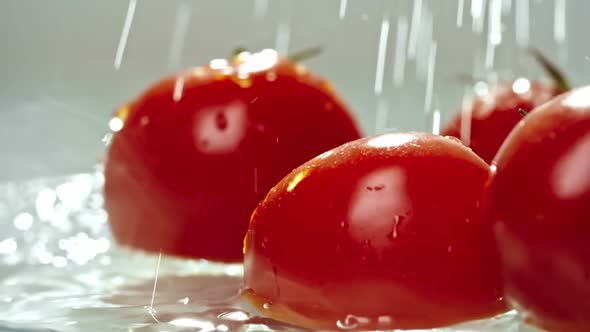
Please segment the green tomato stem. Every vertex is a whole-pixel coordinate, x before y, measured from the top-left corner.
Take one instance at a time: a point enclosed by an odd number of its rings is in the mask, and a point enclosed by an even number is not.
[[[529,48],[529,52],[537,61],[543,68],[552,79],[557,89],[561,92],[565,92],[571,90],[571,86],[563,73],[558,67],[555,63],[551,62],[547,57],[545,57],[541,51],[535,48]]]

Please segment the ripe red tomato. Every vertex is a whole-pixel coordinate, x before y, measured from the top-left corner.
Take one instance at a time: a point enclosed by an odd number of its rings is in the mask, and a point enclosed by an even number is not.
[[[398,133],[360,139],[327,152],[305,163],[285,177],[272,189],[254,212],[244,245],[245,255],[244,295],[271,317],[311,328],[335,329],[339,325],[367,329],[416,328],[430,328],[501,313],[505,308],[501,299],[500,278],[494,259],[490,236],[480,219],[479,199],[489,175],[488,165],[456,139],[421,133]]]
[[[558,97],[527,115],[508,137],[493,162],[494,176],[486,196],[486,218],[493,224],[495,237],[505,281],[507,298],[522,311],[526,319],[553,331],[590,331],[590,227],[590,85]]]
[[[562,92],[553,86],[520,78],[509,84],[500,85],[488,94],[477,98],[473,103],[456,114],[441,132],[441,135],[462,138],[462,130],[468,137],[467,141],[463,136],[464,142],[478,155],[488,163],[490,163],[503,142],[513,128],[522,118],[517,110],[521,109],[528,112]],[[463,121],[468,121],[467,125],[462,129]]]
[[[228,61],[221,59],[213,60],[210,64],[158,82],[137,99],[119,110],[114,125],[123,127],[114,135],[105,166],[105,205],[114,237],[119,243],[149,251],[160,251],[167,254],[225,261],[238,261],[242,259],[242,245],[251,213],[270,188],[291,170],[312,157],[341,144],[361,136],[346,106],[330,87],[328,82],[312,74],[303,67],[277,55],[274,50],[264,50],[256,54],[242,53]]]

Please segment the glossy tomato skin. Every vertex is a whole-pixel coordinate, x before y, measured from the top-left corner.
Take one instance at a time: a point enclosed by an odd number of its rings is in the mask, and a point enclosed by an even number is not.
[[[497,314],[505,309],[500,296],[500,279],[494,259],[490,236],[480,219],[479,198],[490,171],[484,162],[456,139],[417,133],[398,133],[361,139],[341,146],[307,162],[282,179],[269,193],[254,212],[245,242],[244,281],[246,297],[263,308],[264,313],[275,318],[311,328],[336,329],[337,323],[364,329],[429,328]]]
[[[303,162],[342,143],[359,138],[360,133],[346,106],[330,88],[330,84],[302,67],[280,57],[270,49],[252,55],[242,54],[230,61],[216,60],[209,66],[199,67],[178,76],[164,79],[150,88],[141,96],[118,111],[117,116],[125,122],[123,128],[115,134],[109,148],[105,169],[105,205],[114,237],[121,244],[145,250],[180,256],[226,261],[242,260],[242,244],[251,213],[270,188],[286,174]]]
[[[493,226],[506,288],[506,295],[512,304],[521,310],[527,320],[550,330],[562,332],[577,331],[590,331],[590,246],[588,240],[590,233],[590,87],[585,87],[558,97],[543,105],[527,116],[509,136],[493,162],[494,175],[486,194],[484,211],[487,219]]]
[[[521,109],[528,112],[559,94],[561,92],[551,85],[520,79],[510,84],[502,84],[485,96],[479,97],[453,117],[443,129],[440,135],[461,138],[461,128],[463,119],[471,118],[468,127],[465,132],[469,134],[469,139],[464,141],[478,155],[488,163],[490,163],[506,137],[518,122],[522,119],[522,115],[517,111]]]

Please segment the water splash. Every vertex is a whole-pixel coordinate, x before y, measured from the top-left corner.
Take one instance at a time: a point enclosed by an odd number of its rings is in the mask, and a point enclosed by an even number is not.
[[[239,296],[243,270],[241,265],[212,263],[204,260],[191,260],[142,253],[114,246],[106,246],[104,240],[110,237],[101,201],[104,179],[100,172],[62,178],[44,179],[0,185],[0,202],[5,202],[9,208],[4,215],[10,218],[0,218],[0,226],[5,236],[0,241],[0,310],[3,314],[0,330],[55,331],[65,332],[118,330],[125,331],[163,331],[180,332],[189,329],[245,332],[250,331],[304,331],[295,327],[263,317]],[[516,314],[511,313],[494,318],[461,324],[455,327],[435,329],[439,332],[463,330],[490,332],[506,331],[523,323]],[[77,202],[59,194],[47,201],[54,212],[46,215],[57,220],[42,221],[35,213],[35,202],[40,192],[57,191],[59,187],[78,188],[80,196]],[[67,255],[67,249],[80,250],[80,240],[95,242],[96,255],[82,264],[75,264]],[[340,323],[346,328],[356,323],[366,323],[366,318],[350,315]],[[34,219],[27,231],[14,226],[14,220],[28,220],[17,223],[29,224],[27,212]],[[43,249],[42,254],[33,250],[41,241]],[[79,239],[67,245],[62,239]]]
[[[129,3],[127,12],[122,31],[116,53],[114,62],[114,66],[116,70],[120,69],[122,62],[127,42],[133,20],[137,4],[137,0],[130,0]]]
[[[155,316],[156,311],[154,306],[156,295],[158,279],[159,278],[161,262],[162,257],[162,253],[160,252],[158,256],[155,273],[154,276],[154,282],[153,284],[152,293],[149,306],[147,308],[148,313],[150,314],[155,321],[159,323],[159,321]]]

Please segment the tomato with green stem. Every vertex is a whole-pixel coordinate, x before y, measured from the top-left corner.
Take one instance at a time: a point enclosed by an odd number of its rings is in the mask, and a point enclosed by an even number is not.
[[[505,139],[521,118],[517,111],[519,109],[529,112],[558,95],[570,89],[569,84],[562,73],[546,58],[536,49],[529,50],[552,79],[554,83],[548,84],[529,80],[525,78],[519,78],[508,84],[500,84],[495,89],[483,96],[479,97],[453,117],[440,133],[445,136],[453,136],[459,138],[484,160],[490,163]]]
[[[360,132],[348,108],[327,81],[313,74],[302,65],[280,56],[273,50],[268,49],[257,53],[239,52],[229,59],[214,59],[209,65],[198,67],[156,83],[138,98],[119,109],[114,120],[116,132],[108,151],[105,167],[105,205],[114,237],[120,244],[149,251],[187,257],[204,258],[221,261],[240,261],[242,257],[242,242],[252,212],[260,200],[275,183],[299,164],[331,148],[360,137]],[[312,55],[317,48],[295,56],[295,58]]]

